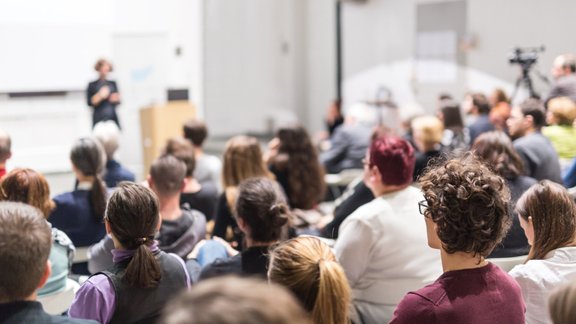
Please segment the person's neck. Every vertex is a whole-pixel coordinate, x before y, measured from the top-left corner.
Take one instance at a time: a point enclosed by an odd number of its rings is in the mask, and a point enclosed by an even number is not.
[[[184,188],[183,192],[188,193],[195,193],[199,192],[202,188],[201,184],[195,179],[193,177],[190,177],[186,178],[186,184]]]
[[[276,241],[267,242],[263,242],[255,241],[248,236],[246,234],[245,239],[245,243],[246,248],[259,247],[266,247],[271,245],[275,243]]]
[[[93,183],[95,177],[93,176],[87,176],[79,172],[76,174],[78,182],[89,183]]]
[[[179,194],[169,197],[159,197],[160,203],[160,213],[162,217],[162,220],[173,220],[177,219],[181,216],[182,212],[180,205],[180,195]]]
[[[532,127],[525,130],[527,131],[524,132],[524,136],[527,136],[538,132],[539,130],[535,128]]]
[[[403,190],[409,186],[409,184],[399,185],[387,185],[381,184],[376,187],[372,188],[370,188],[374,196],[375,197],[379,197],[388,194]]]
[[[474,253],[456,252],[451,254],[447,253],[444,249],[441,249],[441,259],[443,270],[443,272],[458,270],[469,269],[473,269],[482,267],[488,264],[484,257],[478,256],[474,256]]]
[[[203,155],[204,153],[203,149],[204,148],[195,146],[194,148],[194,152],[195,158],[197,158]]]

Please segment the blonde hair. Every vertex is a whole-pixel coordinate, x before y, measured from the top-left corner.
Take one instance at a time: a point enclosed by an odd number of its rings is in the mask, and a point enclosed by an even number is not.
[[[559,97],[551,100],[548,104],[548,110],[556,120],[558,125],[567,125],[571,126],[576,118],[576,103],[571,99],[567,97]]]
[[[415,139],[415,140],[419,140],[424,144],[426,148],[430,149],[441,142],[443,134],[444,127],[442,121],[436,117],[432,116],[421,116],[413,119],[411,125]]]
[[[576,323],[576,307],[573,306],[576,304],[576,281],[564,286],[552,293],[549,299],[549,309],[550,317],[554,324],[569,324]]]
[[[269,270],[269,280],[289,288],[297,297],[312,316],[314,323],[327,323],[340,324],[349,322],[349,309],[351,298],[351,291],[343,269],[337,262],[335,257],[329,246],[317,238],[311,237],[299,237],[280,244],[271,252]]]

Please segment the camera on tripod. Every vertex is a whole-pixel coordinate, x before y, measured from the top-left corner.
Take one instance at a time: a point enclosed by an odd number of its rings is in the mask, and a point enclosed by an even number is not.
[[[545,48],[546,47],[542,46],[538,47],[526,48],[515,47],[512,52],[509,56],[509,64],[518,64],[524,67],[529,67],[535,63],[536,63],[538,59],[539,53],[544,52]]]

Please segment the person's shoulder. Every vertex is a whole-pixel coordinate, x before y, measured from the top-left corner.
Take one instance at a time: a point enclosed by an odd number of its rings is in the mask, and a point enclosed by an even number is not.
[[[202,280],[222,276],[229,274],[241,274],[241,254],[238,254],[235,256],[223,259],[221,258],[216,260],[210,264],[207,265],[201,272],[199,279]]]
[[[436,323],[434,308],[438,305],[434,300],[436,292],[433,290],[427,291],[427,287],[426,287],[414,292],[409,292],[400,302],[396,308],[392,321],[390,323],[398,324],[403,323]],[[428,295],[432,294],[432,296]]]
[[[100,322],[92,320],[84,319],[76,319],[68,317],[62,316],[51,316],[51,320],[50,323],[53,324],[96,324]]]

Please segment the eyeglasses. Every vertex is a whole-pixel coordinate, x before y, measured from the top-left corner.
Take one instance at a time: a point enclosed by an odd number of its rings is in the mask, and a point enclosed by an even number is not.
[[[422,215],[426,216],[426,213],[428,208],[427,201],[425,200],[421,200],[423,201],[418,202],[419,211]]]

